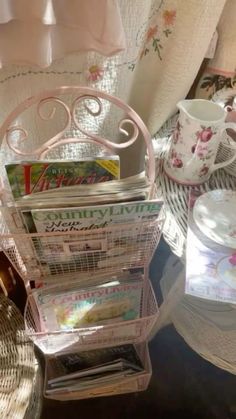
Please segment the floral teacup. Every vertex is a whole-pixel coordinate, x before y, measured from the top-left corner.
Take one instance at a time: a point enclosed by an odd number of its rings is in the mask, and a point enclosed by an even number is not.
[[[227,112],[217,104],[210,101],[197,99],[191,100],[184,100],[178,103],[178,108],[180,109],[180,113],[175,130],[172,136],[172,142],[167,159],[165,161],[164,168],[167,175],[172,179],[182,184],[191,185],[196,185],[207,181],[214,170],[224,167],[233,162],[236,158],[236,146],[234,155],[229,159],[223,162],[215,164],[216,155],[220,144],[223,131],[228,128],[236,129],[236,123],[224,123]]]

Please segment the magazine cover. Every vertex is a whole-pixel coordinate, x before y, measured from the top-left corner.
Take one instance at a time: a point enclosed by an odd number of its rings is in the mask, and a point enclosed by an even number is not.
[[[12,191],[13,197],[16,199],[22,198],[23,196],[58,188],[84,184],[93,184],[112,180],[120,178],[120,164],[118,155],[112,157],[89,159],[83,159],[79,161],[50,161],[52,160],[38,162],[34,161],[15,163],[8,164],[5,166],[9,183]]]
[[[107,227],[112,224],[121,223],[131,223],[138,222],[153,221],[157,219],[163,205],[163,201],[151,200],[145,201],[136,201],[129,203],[120,203],[97,206],[52,209],[32,210],[31,213],[33,224],[32,224],[29,211],[22,211],[22,213],[29,231],[31,232],[35,225],[35,231],[40,232],[74,232],[82,230],[90,230]]]
[[[133,282],[116,285],[111,285],[106,287],[102,286],[85,290],[71,290],[60,293],[47,293],[42,290],[35,290],[33,293],[42,321],[42,328],[48,331],[65,330],[87,326],[118,322],[128,320],[132,320],[140,316],[141,303],[143,283],[139,281],[135,282]]]
[[[196,200],[201,194],[191,191],[190,198],[189,223],[187,237],[186,262],[186,272],[185,293],[194,296],[216,301],[228,302],[236,305],[236,250],[219,244],[209,238],[200,231],[193,218],[193,208]]]

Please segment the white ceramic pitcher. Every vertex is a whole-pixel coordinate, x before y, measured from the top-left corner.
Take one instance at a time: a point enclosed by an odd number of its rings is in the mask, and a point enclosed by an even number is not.
[[[179,183],[187,185],[197,185],[207,181],[213,171],[224,167],[233,162],[236,158],[236,148],[234,155],[229,159],[223,162],[215,164],[215,159],[221,140],[223,131],[228,128],[236,129],[236,123],[224,123],[227,113],[222,107],[215,103],[207,100],[199,99],[183,100],[176,104],[180,111],[179,118],[174,132],[172,136],[172,143],[167,157],[164,164],[164,170],[169,177]]]

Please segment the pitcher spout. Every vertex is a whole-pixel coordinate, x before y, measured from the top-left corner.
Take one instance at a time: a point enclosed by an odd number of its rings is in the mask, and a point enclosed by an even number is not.
[[[177,102],[177,107],[183,115],[187,115],[190,120],[194,120],[200,123],[208,123],[208,124],[217,122],[222,122],[225,120],[226,112],[220,105],[211,101],[203,99],[185,99]]]
[[[184,99],[180,101],[176,105],[178,109],[183,112],[187,114],[189,114],[189,109],[191,105],[192,101],[193,100]]]

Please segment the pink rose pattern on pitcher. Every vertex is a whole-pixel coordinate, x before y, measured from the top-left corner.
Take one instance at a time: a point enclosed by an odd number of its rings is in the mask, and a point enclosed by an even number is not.
[[[177,144],[179,140],[180,136],[180,131],[182,127],[182,126],[178,120],[176,126],[176,127],[173,133],[173,138],[172,140],[174,144]]]
[[[214,153],[209,146],[209,142],[216,133],[211,127],[201,125],[201,130],[195,131],[194,135],[196,142],[195,144],[191,146],[191,151],[194,157],[198,159],[204,163],[200,168],[198,172],[199,177],[204,177],[208,173],[210,168],[207,163],[207,160],[210,160],[212,156],[212,153]],[[168,164],[168,166],[177,169],[177,170],[183,168],[182,154],[178,152],[174,147],[171,151],[170,160],[171,164]],[[172,137],[172,143],[175,145],[180,143],[184,144],[181,133],[181,129],[183,128],[182,124],[178,120],[174,131]],[[185,123],[190,124],[190,122],[186,117]]]
[[[206,128],[208,127],[201,126],[202,130],[196,132],[197,139],[198,139],[202,142],[206,142],[210,141],[210,140],[215,133],[215,132],[212,131],[211,127]]]

